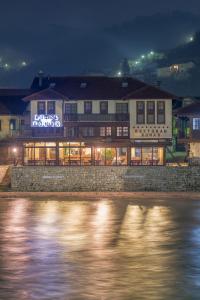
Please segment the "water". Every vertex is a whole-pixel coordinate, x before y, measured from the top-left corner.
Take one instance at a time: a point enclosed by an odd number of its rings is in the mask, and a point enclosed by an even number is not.
[[[36,299],[69,300],[73,299],[78,300],[111,300],[146,299],[150,300],[165,299],[200,299],[200,201],[188,201],[178,200],[158,201],[146,198],[136,201],[113,201],[105,198],[100,201],[68,201],[19,199],[1,200],[0,205],[0,300],[29,300]]]

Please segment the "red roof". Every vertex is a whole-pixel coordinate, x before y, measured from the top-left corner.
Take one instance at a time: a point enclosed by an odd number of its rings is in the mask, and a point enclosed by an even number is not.
[[[23,98],[24,101],[39,100],[67,100],[67,97],[66,97],[60,93],[56,91],[51,88],[47,88],[47,89],[42,90],[38,92],[36,92],[28,96]]]
[[[39,77],[35,77],[32,84],[31,89],[39,90],[45,89],[52,85],[54,90],[63,95],[70,100],[100,100],[105,99],[109,100],[111,99],[115,100],[130,99],[169,99],[178,98],[173,95],[167,92],[163,91],[156,87],[150,86],[143,82],[138,80],[131,77],[117,77],[95,76],[71,76],[69,77],[44,77],[42,80],[42,86],[39,85]]]

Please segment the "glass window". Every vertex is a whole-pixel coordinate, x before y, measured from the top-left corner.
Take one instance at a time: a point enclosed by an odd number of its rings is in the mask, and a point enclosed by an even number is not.
[[[80,155],[81,151],[80,148],[71,148],[70,146],[69,150],[70,160],[70,165],[71,165],[75,166],[80,165]]]
[[[115,165],[117,164],[116,155],[116,148],[106,148],[105,157],[106,155],[105,159],[106,157],[106,165]]]
[[[92,112],[92,101],[85,101],[84,104],[84,112],[87,114],[91,114]]]
[[[2,121],[0,119],[0,132],[2,129]]]
[[[137,124],[144,124],[145,122],[145,102],[143,101],[138,101],[136,102],[137,118]]]
[[[128,137],[129,135],[129,131],[128,127],[117,127],[117,137]]]
[[[56,148],[52,148],[54,147],[50,148],[46,148],[46,165],[55,165],[56,163]]]
[[[101,148],[97,147],[96,149],[95,147],[94,156],[94,164],[97,165],[105,165],[105,148]]]
[[[128,103],[116,103],[116,113],[128,113]]]
[[[46,148],[44,147],[42,148],[35,148],[35,165],[45,165],[46,155]]]
[[[66,128],[66,133],[67,137],[72,137],[70,138],[78,137],[79,133],[78,127],[68,127],[70,128]]]
[[[92,156],[91,158],[92,154],[92,149],[90,148],[81,148],[81,165],[91,165],[92,163]]]
[[[163,101],[158,101],[157,104],[157,123],[160,124],[165,124],[165,102]]]
[[[82,133],[84,137],[90,137],[94,136],[94,128],[92,127],[83,127],[82,129]]]
[[[47,104],[47,114],[55,114],[55,101],[48,101]]]
[[[161,147],[142,147],[134,148],[136,147],[132,148],[131,149],[131,165],[163,165],[164,161],[164,149]]]
[[[69,147],[62,147],[64,148],[59,148],[59,165],[69,165],[70,163]]]
[[[200,130],[200,118],[193,118],[193,130]]]
[[[123,147],[124,148],[116,148],[117,158],[117,165],[127,165],[127,148]]]
[[[112,132],[111,127],[100,127],[100,136],[104,137],[107,136],[111,136]]]
[[[142,160],[142,153],[141,148],[137,148],[133,147],[135,148],[131,148],[131,165],[141,165],[142,163],[141,158]]]
[[[37,112],[39,115],[42,114],[46,114],[45,105],[45,101],[38,101],[37,104]]]
[[[10,119],[10,130],[16,130],[16,119]]]
[[[155,124],[155,102],[153,101],[148,101],[147,104],[147,124]]]
[[[76,114],[77,112],[77,103],[66,103],[65,106],[65,113],[68,114]]]
[[[100,113],[103,114],[107,114],[108,112],[108,102],[106,101],[101,101],[100,104]]]
[[[24,164],[27,165],[34,165],[34,159],[35,161],[34,153],[35,149],[33,148],[24,148]]]

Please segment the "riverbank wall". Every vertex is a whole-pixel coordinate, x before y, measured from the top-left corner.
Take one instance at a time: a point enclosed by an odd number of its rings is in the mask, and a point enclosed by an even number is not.
[[[173,167],[161,166],[149,167],[151,166],[134,167],[116,166],[118,167],[102,166],[59,167],[51,166],[31,166],[23,167],[19,166],[17,167],[13,167],[11,173],[11,187],[13,191],[35,192],[49,192],[53,191],[62,192],[129,192],[147,191],[166,192],[200,191],[200,167]]]

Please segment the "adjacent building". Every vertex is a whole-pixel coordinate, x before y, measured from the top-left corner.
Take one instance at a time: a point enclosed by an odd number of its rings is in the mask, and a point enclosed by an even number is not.
[[[176,111],[177,121],[178,135],[179,143],[184,143],[188,151],[188,157],[191,164],[200,164],[200,102],[196,102],[181,108]]]
[[[155,87],[146,84],[138,80],[128,77],[84,77],[49,77],[37,76],[33,81],[31,88],[32,93],[23,98],[26,108],[24,115],[24,130],[15,141],[21,150],[21,160],[24,165],[72,166],[105,165],[111,166],[124,165],[138,166],[143,165],[164,165],[166,148],[172,144],[172,100],[174,96]]]

